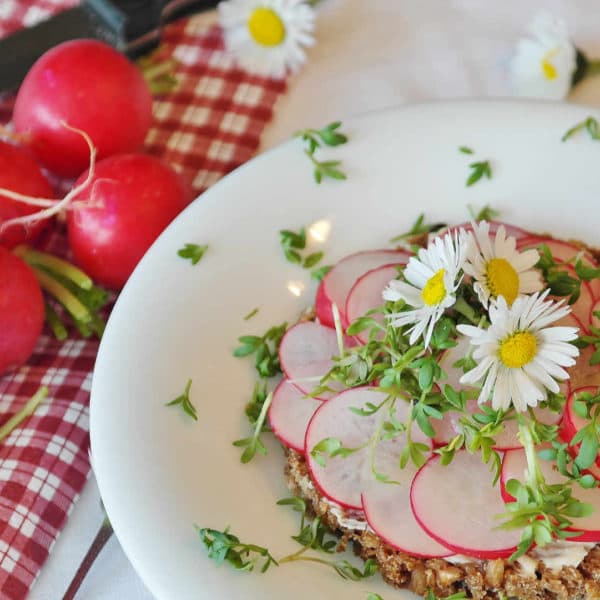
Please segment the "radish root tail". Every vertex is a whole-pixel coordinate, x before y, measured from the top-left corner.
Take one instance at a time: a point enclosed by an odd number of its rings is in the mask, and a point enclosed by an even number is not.
[[[31,197],[0,188],[0,194],[17,201],[25,203],[30,205],[43,207],[42,210],[32,214],[7,220],[0,224],[0,232],[15,225],[22,225],[26,227],[34,223],[51,217],[67,209],[75,197],[89,186],[94,176],[97,151],[90,137],[85,131],[72,127],[65,122],[61,121],[62,126],[82,136],[89,149],[90,157],[89,169],[86,179],[80,184],[72,189],[60,201],[43,198],[37,198]]]

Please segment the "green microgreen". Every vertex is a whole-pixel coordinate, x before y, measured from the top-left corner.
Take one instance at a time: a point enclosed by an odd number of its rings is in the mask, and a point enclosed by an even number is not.
[[[303,226],[298,233],[290,230],[280,230],[280,244],[287,260],[292,263],[300,265],[306,269],[310,269],[316,266],[322,259],[324,254],[321,250],[305,255],[301,252],[306,249],[306,231]]]
[[[463,145],[458,148],[459,152],[463,153],[464,154],[470,155],[474,154],[474,152],[470,147],[466,146]]]
[[[422,245],[422,241],[424,237],[431,233],[439,230],[446,226],[444,223],[425,223],[425,214],[421,213],[408,231],[400,234],[394,237],[389,242],[393,243],[401,241],[418,246]]]
[[[184,392],[181,395],[167,403],[166,402],[166,406],[171,406],[180,405],[185,413],[191,417],[195,420],[198,420],[197,412],[189,397],[189,393],[191,388],[192,382],[190,378],[186,384]]]
[[[492,172],[490,162],[487,160],[483,161],[477,161],[469,164],[469,168],[472,170],[469,176],[466,181],[466,186],[469,187],[473,185],[479,181],[484,177],[491,180]]]
[[[346,135],[340,132],[341,122],[337,121],[329,124],[321,129],[305,129],[297,132],[294,137],[300,137],[306,143],[305,152],[314,167],[313,175],[316,182],[320,183],[324,178],[328,178],[340,180],[346,179],[345,173],[340,169],[341,161],[334,160],[320,161],[315,157],[315,151],[323,146],[334,147],[345,143],[349,140]]]
[[[580,348],[585,348],[592,345],[594,347],[594,351],[591,355],[589,361],[589,366],[595,366],[600,364],[600,327],[589,326],[589,333],[582,335],[573,343]],[[600,311],[595,311],[591,314],[597,319],[600,320]]]
[[[332,265],[325,265],[311,271],[311,278],[319,282],[322,281],[326,274],[333,268]]]
[[[267,378],[273,377],[281,372],[281,368],[279,363],[278,350],[279,345],[284,334],[287,329],[287,322],[271,328],[262,336],[248,335],[239,337],[240,346],[234,350],[233,355],[239,358],[255,354],[255,367],[260,377]]]
[[[566,141],[577,133],[583,130],[587,131],[591,139],[596,141],[600,140],[600,126],[597,120],[593,116],[589,116],[579,123],[572,127],[562,136],[561,141]]]
[[[255,421],[255,428],[252,436],[234,441],[232,445],[244,449],[240,458],[240,461],[245,464],[249,462],[253,459],[257,452],[263,455],[267,455],[267,449],[260,437],[264,427],[269,407],[274,393],[270,392],[265,398],[263,402],[259,413]]]
[[[278,563],[266,548],[253,544],[241,543],[238,537],[230,533],[228,527],[223,531],[207,528],[202,528],[196,527],[201,540],[208,551],[208,557],[220,565],[227,561],[233,568],[243,571],[253,571],[256,565],[262,561],[260,572],[264,574],[272,564],[278,565]]]
[[[436,596],[432,590],[428,587],[425,597],[424,595],[424,600],[462,600],[467,598],[465,591],[458,592],[449,596],[441,597],[443,596]]]
[[[477,212],[475,210],[471,205],[468,205],[468,210],[471,217],[474,221],[491,221],[495,219],[500,215],[499,211],[492,208],[487,204]]]
[[[574,303],[579,299],[581,288],[581,280],[570,275],[568,271],[564,270],[564,265],[556,262],[550,250],[546,244],[541,244],[537,247],[541,256],[535,266],[541,271],[542,276],[548,285],[552,294],[556,296],[563,296],[568,297],[569,305]]]
[[[243,319],[244,320],[246,321],[251,319],[253,317],[259,312],[259,308],[257,307],[253,309],[250,312],[244,316]]]
[[[177,253],[179,257],[186,259],[190,261],[192,265],[196,265],[203,257],[205,253],[208,249],[208,245],[200,245],[192,243],[186,243]]]

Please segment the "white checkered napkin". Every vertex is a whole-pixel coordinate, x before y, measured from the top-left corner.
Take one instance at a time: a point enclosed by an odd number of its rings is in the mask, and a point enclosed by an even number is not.
[[[98,346],[97,340],[81,340],[74,331],[62,344],[45,331],[28,363],[16,372],[0,378],[0,424],[9,418],[44,384],[49,388],[49,397],[24,424],[10,435],[0,447],[0,599],[20,600],[24,598],[38,574],[89,475],[89,418],[88,409],[91,375]],[[225,52],[219,27],[206,28],[194,18],[169,25],[164,32],[163,57],[176,57],[180,64],[176,71],[179,87],[173,92],[154,100],[154,125],[147,135],[146,150],[176,167],[200,192],[255,154],[263,128],[271,117],[276,100],[286,87],[285,81],[253,77],[236,67]],[[0,36],[73,4],[76,0],[0,0]],[[64,232],[57,227],[49,236],[44,247],[60,256],[69,256]],[[14,98],[0,96],[0,123],[9,122]]]

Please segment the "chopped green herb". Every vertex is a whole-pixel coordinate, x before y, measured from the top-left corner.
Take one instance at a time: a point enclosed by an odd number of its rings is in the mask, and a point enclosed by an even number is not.
[[[324,252],[320,251],[319,252],[315,252],[311,254],[304,258],[302,266],[307,269],[309,269],[315,266],[320,262],[324,255]]]
[[[425,223],[425,214],[421,213],[413,224],[410,230],[394,237],[389,241],[392,243],[405,240],[409,242],[412,238],[416,238],[436,231],[445,227],[445,223]]]
[[[471,218],[475,221],[491,221],[495,219],[500,215],[499,211],[492,209],[489,205],[485,205],[479,212],[475,212],[475,208],[468,204],[468,208]]]
[[[255,354],[255,366],[260,376],[264,378],[269,378],[281,373],[278,354],[278,348],[282,337],[287,329],[287,324],[285,321],[282,325],[271,327],[263,336],[242,336],[237,338],[241,345],[233,351],[233,355],[239,358]]]
[[[201,260],[208,248],[208,245],[199,245],[191,243],[186,243],[184,247],[177,252],[178,256],[191,261],[192,265],[195,265]]]
[[[305,153],[313,164],[315,182],[320,183],[324,177],[340,180],[346,179],[346,175],[339,168],[341,161],[318,161],[314,155],[316,150],[324,145],[332,147],[347,143],[348,139],[346,135],[338,131],[342,123],[338,121],[330,124],[321,129],[305,129],[296,133],[294,137],[301,137],[306,143]]]
[[[184,392],[179,396],[170,402],[166,403],[166,406],[180,405],[186,414],[187,414],[195,420],[198,420],[196,408],[194,406],[191,402],[189,396],[190,389],[193,381],[189,379],[186,385]]]
[[[467,598],[466,592],[460,592],[444,597],[440,597],[436,596],[430,588],[428,588],[426,596],[425,594],[424,600],[462,600]]]
[[[254,433],[251,437],[237,440],[233,442],[233,445],[244,449],[240,459],[243,464],[248,463],[253,459],[257,452],[263,455],[267,455],[267,448],[259,437],[263,430],[268,410],[273,396],[272,392],[267,395],[262,404],[261,410],[256,420]]]
[[[484,177],[491,179],[492,173],[490,164],[488,160],[484,161],[472,162],[469,166],[471,173],[466,181],[466,186],[468,187],[473,185]]]
[[[256,315],[259,311],[259,309],[260,308],[256,307],[246,315],[242,318],[246,321],[250,319]]]
[[[202,542],[208,551],[208,557],[215,561],[218,565],[222,564],[226,561],[236,569],[244,571],[253,571],[259,561],[264,561],[259,572],[264,573],[273,564],[278,565],[277,561],[273,557],[266,548],[253,544],[242,543],[237,536],[229,533],[229,527],[223,531],[207,528],[202,528],[196,527]]]
[[[597,120],[590,116],[585,119],[571,128],[562,136],[561,141],[566,141],[580,131],[585,130],[587,131],[591,139],[596,141],[600,140],[600,126]]]
[[[461,146],[460,145],[459,150],[461,153],[470,155],[474,154],[474,151],[470,148],[466,146]]]
[[[325,265],[316,269],[311,272],[311,278],[315,280],[320,282],[325,276],[333,267],[332,265]]]

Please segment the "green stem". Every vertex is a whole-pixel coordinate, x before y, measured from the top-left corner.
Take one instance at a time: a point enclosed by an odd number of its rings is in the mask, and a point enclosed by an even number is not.
[[[264,401],[260,412],[256,422],[255,429],[253,437],[254,440],[258,439],[262,430],[266,417],[269,408],[273,398],[273,392],[270,392],[267,396]],[[186,390],[189,391],[189,387],[186,386]],[[188,384],[191,385],[191,379]]]
[[[336,303],[332,303],[332,310],[335,328],[336,334],[337,343],[339,351],[340,358],[344,357],[345,354],[343,342],[343,329],[341,324],[341,320],[339,310]]]
[[[466,318],[469,322],[476,326],[479,324],[480,320],[479,316],[475,310],[470,306],[462,296],[459,296],[456,301],[453,308],[460,314]]]
[[[302,554],[307,548],[302,549],[302,550],[291,555],[289,555],[279,560],[279,564],[299,560],[319,563],[324,564],[330,566],[335,564],[331,561],[312,556],[302,556]]]
[[[52,330],[56,339],[60,341],[65,340],[68,336],[68,332],[54,308],[49,302],[45,301],[45,314],[46,320],[48,324]]]
[[[527,462],[527,484],[531,490],[536,496],[537,501],[540,502],[539,494],[540,486],[545,480],[541,472],[533,438],[529,425],[525,423],[524,419],[519,414],[518,418],[519,424],[519,437],[525,451]]]
[[[23,408],[14,415],[5,423],[0,428],[0,443],[23,421],[28,417],[33,414],[36,409],[43,399],[48,395],[48,388],[43,385],[31,398],[23,407]]]
[[[90,312],[71,292],[41,269],[34,269],[35,274],[41,287],[51,295],[59,302],[60,302],[76,321],[84,323],[89,323],[92,319]]]
[[[49,254],[37,251],[25,245],[17,246],[13,252],[32,267],[41,266],[70,280],[79,287],[85,290],[90,290],[93,286],[92,280],[82,271],[70,263],[66,261]]]

